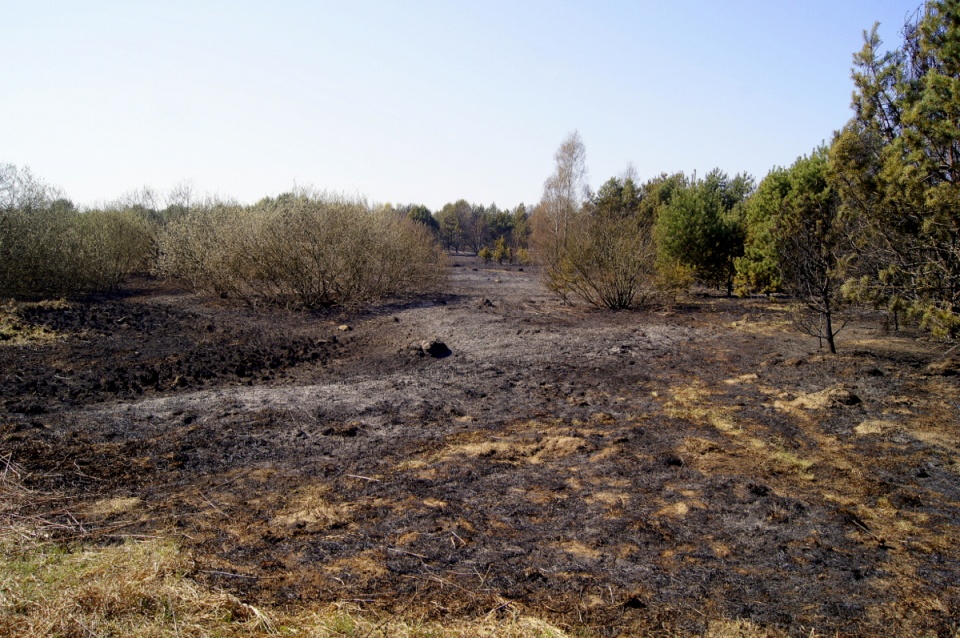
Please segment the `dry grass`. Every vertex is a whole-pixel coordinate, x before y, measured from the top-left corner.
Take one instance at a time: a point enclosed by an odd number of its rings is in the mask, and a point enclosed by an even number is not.
[[[69,548],[50,542],[23,543],[30,531],[6,529],[0,542],[0,636],[99,637],[204,637],[308,636],[316,638],[384,636],[403,638],[455,638],[474,636],[517,638],[568,636],[563,631],[539,619],[515,613],[491,613],[487,617],[451,625],[372,615],[354,606],[334,605],[323,609],[267,613],[230,595],[204,587],[186,576],[192,568],[190,560],[169,540],[128,541],[121,545],[109,547],[79,546]]]
[[[169,540],[128,541],[113,547],[78,546],[72,547],[46,542],[24,543],[22,528],[18,542],[7,535],[0,542],[3,564],[0,568],[0,636],[204,636],[214,627],[221,636],[242,636],[270,633],[274,624],[260,611],[228,594],[206,590],[183,575],[191,568],[189,559]]]
[[[343,525],[350,521],[350,507],[342,504],[338,505],[332,504],[327,498],[330,492],[329,488],[322,486],[307,486],[299,489],[289,497],[286,508],[282,511],[272,520],[272,524],[280,526],[301,529],[312,532],[321,531],[337,525]]]
[[[355,606],[335,605],[320,609],[265,612],[227,593],[201,585],[188,576],[195,569],[191,559],[170,539],[127,540],[119,545],[103,546],[82,539],[66,544],[51,539],[60,526],[20,514],[25,506],[46,498],[23,487],[24,470],[7,456],[0,458],[0,637],[102,638],[135,636],[152,638],[292,636],[308,636],[318,638],[379,636],[403,638],[463,638],[474,636],[517,638],[564,638],[567,634],[546,622],[512,610],[509,602],[482,618],[447,625],[366,613]]]
[[[329,638],[388,636],[395,638],[564,638],[571,636],[593,636],[591,632],[571,634],[545,620],[526,615],[521,607],[505,599],[482,617],[442,622],[377,614],[346,602],[322,607],[264,611],[233,596],[198,583],[189,577],[195,568],[191,558],[169,538],[129,539],[117,545],[103,546],[81,538],[68,544],[52,540],[59,527],[40,518],[20,516],[23,507],[49,498],[24,488],[21,482],[26,472],[7,456],[0,458],[0,637],[105,638],[135,636],[152,638],[298,636]],[[741,619],[712,623],[706,634],[718,638],[772,637],[781,635]],[[597,551],[573,541],[563,548],[575,554]],[[291,499],[299,504],[302,494]]]
[[[695,383],[688,386],[678,386],[671,389],[671,397],[664,405],[665,413],[673,417],[714,428],[728,437],[730,441],[744,447],[756,456],[762,465],[775,472],[794,475],[805,481],[813,480],[815,476],[809,471],[816,463],[815,459],[803,458],[785,446],[783,441],[776,437],[772,437],[761,427],[742,417],[736,407],[718,405],[711,400],[712,390],[700,384]],[[728,384],[752,382],[756,375],[745,375],[739,378],[724,381]],[[834,398],[831,388],[823,392],[823,404],[828,405]]]
[[[62,300],[50,301],[35,303],[19,303],[11,300],[0,305],[0,345],[22,345],[49,342],[61,338],[58,334],[44,327],[31,325],[23,322],[20,316],[21,309],[31,306],[40,306],[63,307],[67,304]]]
[[[227,594],[205,589],[185,576],[192,567],[190,559],[168,539],[133,540],[107,547],[82,542],[66,544],[51,539],[63,526],[39,517],[20,516],[25,507],[48,498],[25,489],[21,482],[26,472],[7,456],[0,459],[0,636],[102,637],[115,636],[209,636],[247,636],[273,632],[275,626],[261,611]]]

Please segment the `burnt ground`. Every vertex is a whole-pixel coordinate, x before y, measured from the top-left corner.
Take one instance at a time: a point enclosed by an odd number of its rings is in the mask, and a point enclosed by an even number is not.
[[[350,316],[248,309],[138,280],[114,298],[20,307],[18,323],[44,338],[0,343],[0,452],[29,470],[28,485],[46,496],[28,514],[62,522],[65,532],[104,542],[145,535],[175,535],[196,560],[195,577],[263,606],[351,601],[373,611],[440,619],[461,619],[521,611],[588,635],[699,634],[715,619],[743,618],[796,635],[955,635],[960,625],[960,376],[948,347],[919,337],[887,335],[877,320],[863,316],[840,335],[838,356],[823,354],[816,341],[790,331],[782,301],[701,296],[668,309],[613,313],[563,305],[540,288],[535,272],[481,266],[464,257],[452,269],[450,293],[433,299],[398,302]],[[424,355],[420,341],[444,341],[448,356]]]

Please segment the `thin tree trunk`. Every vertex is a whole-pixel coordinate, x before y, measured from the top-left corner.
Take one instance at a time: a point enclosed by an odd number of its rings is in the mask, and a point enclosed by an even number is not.
[[[825,322],[825,334],[831,354],[837,354],[837,353],[832,325],[832,310],[830,305],[829,294],[825,294],[823,298],[823,315]]]

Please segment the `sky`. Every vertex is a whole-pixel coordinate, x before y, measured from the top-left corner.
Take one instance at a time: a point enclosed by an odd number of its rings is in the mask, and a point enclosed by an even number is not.
[[[433,211],[457,199],[504,208],[536,203],[554,166],[554,152],[571,132],[577,130],[585,143],[590,184],[594,189],[632,164],[640,180],[678,171],[702,175],[716,167],[732,174],[748,172],[757,178],[812,151],[850,118],[852,55],[863,46],[863,31],[879,21],[885,50],[898,47],[903,22],[919,8],[920,0],[697,0],[651,1],[429,0],[101,1],[0,0],[0,162],[25,167],[84,207],[110,202],[147,185],[162,196],[181,184],[194,192],[248,203],[302,186],[359,197],[373,203],[423,203]]]

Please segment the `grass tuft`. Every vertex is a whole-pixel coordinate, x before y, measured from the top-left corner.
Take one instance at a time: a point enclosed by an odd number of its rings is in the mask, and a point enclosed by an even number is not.
[[[8,301],[0,305],[0,345],[20,345],[50,342],[60,338],[58,334],[42,326],[37,326],[24,322],[20,316],[21,310],[31,306],[45,306],[57,308],[63,307],[67,304],[61,300],[47,302],[35,303],[18,303],[14,301]]]

